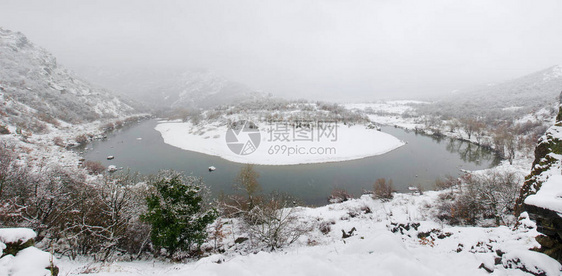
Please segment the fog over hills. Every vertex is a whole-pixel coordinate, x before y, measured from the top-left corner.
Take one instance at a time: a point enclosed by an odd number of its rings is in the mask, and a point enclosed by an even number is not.
[[[89,79],[123,95],[133,97],[139,101],[155,109],[170,109],[195,107],[202,108],[212,107],[217,105],[233,103],[263,97],[263,94],[241,83],[230,80],[207,69],[147,68],[122,69],[118,68],[96,67],[81,70]]]
[[[470,102],[480,102],[490,104],[500,108],[511,107],[520,107],[533,105],[542,106],[552,102],[562,90],[562,65],[556,65],[524,76],[496,84],[481,85],[481,86],[459,90],[449,96],[449,101],[453,99]]]

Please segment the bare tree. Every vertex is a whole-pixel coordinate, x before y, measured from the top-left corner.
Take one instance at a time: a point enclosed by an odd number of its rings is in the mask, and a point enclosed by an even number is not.
[[[247,164],[242,167],[240,171],[235,180],[235,182],[239,184],[242,189],[247,193],[248,197],[248,203],[249,205],[248,210],[251,210],[254,206],[254,198],[257,192],[261,191],[261,187],[257,179],[259,178],[259,173],[255,171],[252,164]]]
[[[299,220],[295,208],[290,201],[276,195],[272,195],[268,200],[257,205],[246,214],[251,218],[246,221],[250,235],[258,241],[265,244],[269,249],[273,250],[290,244],[296,241],[302,235],[312,229],[312,228]]]
[[[463,129],[467,134],[468,135],[468,139],[470,140],[473,134],[478,132],[483,128],[483,124],[477,120],[473,118],[465,118],[460,120],[460,123]]]
[[[503,158],[507,158],[511,165],[515,157],[516,151],[518,147],[518,140],[513,133],[515,130],[504,125],[501,126],[494,131],[493,137],[494,147],[499,154]]]
[[[452,133],[456,132],[460,125],[459,121],[455,119],[451,119],[447,124],[448,128],[449,126],[449,131]]]

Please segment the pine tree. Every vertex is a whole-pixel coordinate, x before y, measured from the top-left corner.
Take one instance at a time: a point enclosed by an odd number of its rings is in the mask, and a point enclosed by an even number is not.
[[[172,173],[172,175],[160,174],[156,181],[152,183],[155,189],[146,199],[148,210],[141,218],[152,225],[151,236],[151,241],[157,247],[164,248],[168,250],[170,257],[178,250],[191,250],[193,245],[199,245],[204,242],[207,237],[206,226],[213,222],[217,218],[218,212],[213,208],[206,210],[203,205],[202,185],[199,179],[191,177],[185,177],[178,173]]]

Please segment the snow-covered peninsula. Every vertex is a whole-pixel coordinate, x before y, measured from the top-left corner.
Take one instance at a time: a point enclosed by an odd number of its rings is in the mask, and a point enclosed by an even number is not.
[[[405,144],[404,142],[389,134],[361,125],[348,126],[339,124],[323,137],[318,137],[318,131],[313,128],[310,132],[297,134],[290,126],[282,132],[276,132],[280,126],[273,126],[263,123],[259,125],[259,142],[254,151],[248,154],[239,154],[231,150],[228,145],[225,136],[228,130],[228,126],[214,123],[203,126],[194,125],[190,122],[168,121],[162,121],[154,128],[161,133],[165,143],[186,150],[217,156],[233,162],[267,165],[287,165],[344,161],[357,159],[384,154]]]

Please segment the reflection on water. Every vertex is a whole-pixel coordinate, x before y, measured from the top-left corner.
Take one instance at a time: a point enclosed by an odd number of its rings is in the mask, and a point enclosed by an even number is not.
[[[457,140],[452,138],[448,138],[446,148],[449,152],[458,153],[461,159],[466,162],[472,162],[479,165],[484,161],[491,162],[492,166],[498,165],[501,159],[498,155],[493,152],[489,150],[471,143],[465,141]]]
[[[501,161],[501,157],[494,152],[489,149],[477,145],[464,140],[460,140],[449,137],[438,135],[427,135],[418,133],[414,131],[404,130],[404,131],[409,133],[413,132],[417,136],[425,136],[431,138],[435,142],[439,144],[445,143],[445,148],[448,152],[453,153],[457,153],[461,159],[465,162],[469,162],[479,166],[483,163],[489,163],[492,167],[498,165]]]
[[[386,154],[352,161],[316,164],[277,166],[254,166],[255,170],[260,173],[259,181],[265,193],[277,191],[300,197],[306,204],[317,205],[326,204],[326,198],[335,189],[344,189],[357,197],[365,190],[371,190],[376,179],[381,178],[392,178],[396,191],[407,192],[409,186],[421,186],[425,189],[432,189],[436,179],[447,175],[458,176],[461,169],[472,170],[487,168],[497,164],[497,158],[489,150],[469,143],[447,138],[421,135],[391,127],[383,127],[382,131],[393,135],[407,144]],[[242,166],[217,157],[183,150],[165,144],[159,132],[154,130],[157,121],[151,120],[115,132],[109,135],[108,140],[92,142],[83,155],[88,160],[101,161],[105,166],[112,165],[128,168],[143,173],[155,173],[161,169],[172,169],[203,178],[205,183],[215,195],[237,193],[233,181]],[[215,166],[217,170],[209,173],[208,166]],[[109,155],[115,156],[115,160],[106,160]]]

